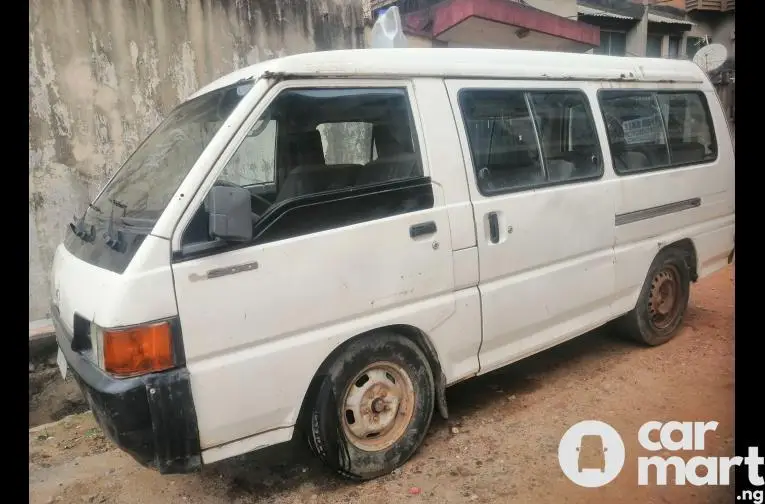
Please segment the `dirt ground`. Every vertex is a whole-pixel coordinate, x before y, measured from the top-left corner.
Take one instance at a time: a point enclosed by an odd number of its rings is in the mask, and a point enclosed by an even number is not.
[[[29,385],[29,428],[56,421],[70,415],[84,412],[88,410],[88,406],[79,389],[71,376],[65,381],[61,379],[60,373],[56,364],[55,346],[43,352],[36,352],[34,358],[30,360]]]
[[[388,476],[360,484],[345,483],[324,469],[299,442],[203,468],[199,474],[164,476],[143,468],[105,440],[89,412],[69,416],[54,424],[29,430],[30,503],[101,503],[348,503],[433,502],[606,503],[710,503],[735,502],[732,489],[725,487],[637,487],[637,456],[648,454],[637,444],[637,428],[648,420],[719,421],[719,428],[706,436],[706,451],[694,455],[733,456],[733,283],[733,268],[728,268],[694,286],[684,329],[674,340],[659,348],[645,348],[620,340],[605,328],[486,376],[459,384],[447,390],[451,417],[448,423],[436,416],[421,450],[402,468]],[[627,457],[624,469],[614,481],[600,489],[581,489],[565,478],[557,462],[557,446],[562,435],[572,424],[585,419],[601,419],[616,428],[624,439]],[[72,390],[55,376],[51,390]],[[59,414],[49,408],[35,418]],[[38,404],[45,403],[50,397],[35,395]],[[33,416],[30,388],[30,424]]]

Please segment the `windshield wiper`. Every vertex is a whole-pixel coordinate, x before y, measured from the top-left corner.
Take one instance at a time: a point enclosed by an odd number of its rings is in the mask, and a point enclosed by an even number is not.
[[[95,237],[95,227],[92,225],[89,226],[85,224],[85,212],[79,219],[76,215],[73,216],[73,220],[69,223],[69,227],[75,235],[84,241],[88,243],[92,242]]]
[[[92,225],[88,226],[84,223],[87,210],[83,212],[82,217],[73,216],[73,220],[68,224],[73,233],[84,241],[89,243],[93,241],[95,237],[95,227]],[[100,209],[92,203],[88,203],[88,208],[93,210],[100,214],[103,212]]]
[[[112,204],[110,215],[106,231],[104,232],[103,237],[107,246],[116,251],[122,252],[124,248],[124,244],[122,232],[114,229],[114,207],[118,207],[122,209],[122,217],[124,218],[126,211],[126,205],[114,199],[108,199]]]

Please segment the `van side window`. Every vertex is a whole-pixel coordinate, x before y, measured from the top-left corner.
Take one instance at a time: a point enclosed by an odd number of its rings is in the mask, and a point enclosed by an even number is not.
[[[588,102],[585,94],[574,91],[551,91],[481,90],[465,89],[460,92],[459,102],[464,121],[479,189],[483,194],[489,195],[602,176],[601,152]]]
[[[585,94],[574,92],[531,92],[529,95],[539,133],[545,168],[548,182],[563,182],[598,177],[602,174],[601,154],[599,141]]]
[[[599,99],[607,129],[610,148],[616,173],[621,175],[631,173],[711,161],[716,158],[716,142],[705,97],[698,92],[657,92],[600,90]]]
[[[423,176],[423,169],[406,88],[289,88],[276,97],[228,162],[216,184],[245,186],[251,193],[254,243],[261,243],[353,224],[431,207],[433,203],[432,185]],[[203,204],[184,234],[183,245],[212,241],[208,231],[208,214]]]
[[[705,97],[701,93],[694,92],[690,93],[656,93],[666,127],[669,146],[671,165],[681,165],[708,161],[716,159],[716,141],[707,110]]]

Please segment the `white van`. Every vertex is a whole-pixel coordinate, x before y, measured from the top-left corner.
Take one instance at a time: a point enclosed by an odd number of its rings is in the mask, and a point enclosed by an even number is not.
[[[485,49],[367,49],[294,55],[241,69],[210,84],[181,104],[140,146],[72,226],[54,258],[51,295],[63,373],[73,373],[108,437],[139,461],[164,473],[180,472],[288,440],[304,431],[315,453],[344,477],[366,479],[388,473],[411,457],[425,436],[435,409],[446,418],[445,387],[547,349],[618,318],[625,332],[646,345],[661,345],[678,332],[688,301],[690,283],[729,264],[734,250],[734,154],[726,120],[712,85],[700,68],[687,61]]]

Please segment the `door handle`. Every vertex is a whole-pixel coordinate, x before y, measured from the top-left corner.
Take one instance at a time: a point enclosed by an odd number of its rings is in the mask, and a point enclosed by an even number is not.
[[[499,226],[498,217],[496,212],[490,212],[488,215],[489,229],[490,239],[491,243],[495,243],[495,244],[499,242]]]
[[[416,224],[411,226],[409,232],[411,238],[414,239],[420,236],[428,235],[436,233],[437,229],[436,223],[432,221]]]

